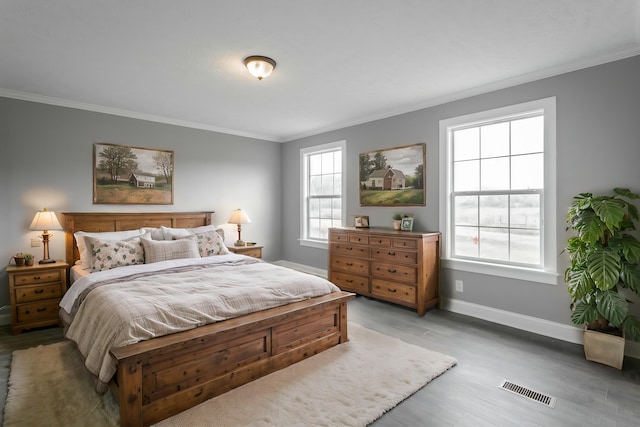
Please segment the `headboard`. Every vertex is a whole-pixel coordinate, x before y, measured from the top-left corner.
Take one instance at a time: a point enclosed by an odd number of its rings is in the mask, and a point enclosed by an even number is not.
[[[162,226],[174,228],[191,228],[211,224],[213,212],[161,212],[129,213],[112,213],[86,212],[72,213],[64,213],[65,247],[66,262],[72,265],[80,259],[78,250],[75,242],[74,233],[78,231],[96,232],[119,231],[149,227],[156,228]]]

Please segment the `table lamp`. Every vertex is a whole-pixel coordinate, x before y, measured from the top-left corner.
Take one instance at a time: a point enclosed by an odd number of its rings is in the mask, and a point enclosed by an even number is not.
[[[43,242],[44,252],[44,258],[38,263],[43,264],[55,263],[54,259],[49,258],[49,242],[53,236],[49,232],[49,230],[62,230],[63,228],[57,219],[56,214],[52,211],[47,211],[46,208],[41,211],[37,212],[29,228],[31,230],[43,231],[41,238]]]
[[[251,223],[251,221],[245,212],[240,209],[236,209],[233,213],[231,217],[228,221],[228,223],[233,224],[237,224],[238,240],[233,244],[236,246],[245,246],[245,242],[241,240],[241,224]]]

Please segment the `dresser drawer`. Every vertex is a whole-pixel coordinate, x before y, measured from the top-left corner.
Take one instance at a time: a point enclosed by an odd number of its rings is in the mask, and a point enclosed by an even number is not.
[[[332,257],[331,262],[331,268],[344,271],[362,275],[369,275],[369,261],[345,257]]]
[[[345,232],[337,232],[331,231],[330,234],[329,238],[330,242],[339,242],[348,243],[349,241],[349,236],[350,235]]]
[[[23,323],[29,323],[48,320],[58,319],[59,305],[60,299],[53,300],[50,300],[39,302],[17,305],[17,312],[18,322]]]
[[[408,285],[376,279],[372,279],[372,285],[371,294],[375,297],[379,297],[379,298],[392,301],[403,302],[416,305],[416,286]]]
[[[369,258],[369,248],[366,246],[356,245],[350,244],[335,243],[331,244],[332,253],[338,254],[356,257]]]
[[[57,270],[44,271],[40,272],[33,272],[21,274],[15,274],[15,286],[29,285],[43,283],[61,281],[61,272],[58,268]]]
[[[52,284],[48,284],[36,286],[21,286],[15,288],[15,297],[16,303],[21,303],[38,301],[52,299],[60,299],[63,293],[62,291],[61,284],[57,283]]]
[[[369,281],[368,277],[364,277],[358,276],[352,274],[335,271],[332,271],[329,278],[330,281],[335,284],[343,290],[352,291],[361,294],[367,294],[369,291]]]
[[[390,247],[391,245],[391,238],[387,237],[374,236],[370,236],[369,240],[371,246],[380,247]]]
[[[358,234],[349,234],[349,242],[351,243],[367,245],[369,244],[369,237],[368,235]]]
[[[415,267],[393,264],[379,262],[381,263],[375,263],[372,267],[372,277],[387,279],[413,284],[417,283],[417,268]]]
[[[416,239],[412,239],[394,238],[392,241],[392,246],[396,248],[417,249],[418,245],[418,240]]]
[[[393,248],[379,249],[371,248],[371,254],[372,258],[375,258],[389,261],[393,261],[402,263],[415,264],[417,263],[417,256],[418,256],[416,252],[406,251],[397,250]]]

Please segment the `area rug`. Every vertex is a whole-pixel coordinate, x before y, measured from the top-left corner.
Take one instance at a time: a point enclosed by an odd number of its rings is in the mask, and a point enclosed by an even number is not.
[[[454,358],[419,347],[349,322],[349,342],[337,346],[317,355],[219,396],[157,424],[162,427],[229,426],[296,426],[300,425],[345,426],[366,426],[457,363]],[[84,368],[79,353],[70,341],[14,351],[9,380],[9,387],[4,417],[4,427],[48,425],[53,426],[118,426],[118,405],[110,394],[99,396],[94,391],[92,378]]]

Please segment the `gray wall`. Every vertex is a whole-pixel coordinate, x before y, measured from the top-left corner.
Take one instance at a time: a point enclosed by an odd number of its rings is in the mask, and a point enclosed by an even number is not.
[[[44,207],[57,212],[110,211],[133,212],[213,210],[215,224],[225,224],[236,207],[246,210],[253,223],[243,226],[242,238],[265,244],[264,257],[270,260],[281,259],[281,144],[265,141],[98,113],[4,98],[0,98],[0,178],[2,182],[0,216],[0,255],[6,261],[18,251],[33,252],[37,260],[42,258],[43,247],[30,248],[30,239],[40,234],[27,229],[36,212]],[[92,205],[93,142],[102,142],[142,147],[174,150],[174,205]],[[64,232],[54,232],[54,238],[50,245],[51,258],[64,259]],[[9,304],[8,281],[3,267],[0,271],[0,307]],[[233,226],[227,226],[227,242],[232,242],[238,237]]]
[[[325,250],[303,247],[298,244],[299,230],[300,188],[299,148],[345,139],[347,143],[347,219],[352,224],[353,215],[369,215],[371,225],[390,226],[391,214],[397,211],[413,213],[415,217],[414,229],[426,231],[438,230],[439,200],[439,120],[538,99],[555,96],[557,103],[557,245],[559,278],[557,285],[534,283],[446,269],[442,271],[441,292],[446,297],[561,323],[569,323],[569,298],[562,279],[568,260],[561,252],[568,236],[565,230],[566,210],[573,196],[581,192],[603,193],[621,185],[640,193],[640,55],[631,58],[521,85],[385,119],[305,138],[286,144],[282,156],[286,168],[283,173],[283,209],[284,219],[283,254],[285,259],[323,269],[327,268],[327,254]],[[405,208],[379,207],[360,207],[358,195],[358,153],[421,142],[427,143],[426,207]],[[453,284],[456,279],[464,280],[464,293],[456,292]]]

